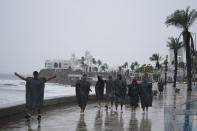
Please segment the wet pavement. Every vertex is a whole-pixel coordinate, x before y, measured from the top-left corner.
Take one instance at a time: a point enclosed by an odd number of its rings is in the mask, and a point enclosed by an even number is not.
[[[180,92],[175,94],[174,90],[171,86],[171,84],[169,84],[164,91],[163,95],[154,96],[153,101],[153,105],[147,113],[143,113],[139,107],[135,113],[131,113],[131,108],[127,105],[125,106],[122,114],[119,109],[117,113],[110,109],[106,110],[103,103],[101,108],[97,107],[97,103],[89,103],[85,112],[83,115],[79,113],[79,109],[76,105],[68,106],[55,106],[43,112],[40,124],[34,115],[30,122],[26,122],[24,118],[20,115],[5,119],[0,119],[0,130],[5,131],[13,131],[17,130],[20,131],[24,130],[53,131],[60,131],[64,130],[69,131],[162,131],[185,130],[192,131],[197,124],[197,119],[191,123],[188,123],[188,129],[181,128],[186,124],[187,126],[186,120],[178,116],[178,115],[182,114],[184,117],[185,113],[180,114],[182,110],[184,113],[184,103],[188,102],[192,100],[197,99],[197,90],[194,88],[192,93],[188,94],[184,85],[179,84]],[[193,111],[192,117],[197,115],[194,108]],[[175,114],[167,110],[165,109],[172,109]],[[174,124],[178,126],[172,127],[169,126],[174,126]],[[173,119],[171,124],[171,119]]]

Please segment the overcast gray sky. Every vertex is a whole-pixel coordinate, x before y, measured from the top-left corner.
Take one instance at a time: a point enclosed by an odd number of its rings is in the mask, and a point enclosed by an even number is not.
[[[197,10],[197,0],[30,0],[0,0],[0,73],[11,73],[15,71],[22,73],[30,73],[34,70],[39,70],[44,67],[44,63],[46,59],[69,59],[74,52],[78,58],[84,55],[85,49],[89,50],[96,59],[100,59],[112,66],[117,66],[123,64],[126,60],[130,63],[137,60],[141,64],[146,63],[150,63],[149,58],[153,53],[159,53],[164,56],[168,53],[168,48],[165,46],[169,36],[177,36],[181,30],[173,27],[168,27],[164,24],[166,17],[172,13],[177,9],[185,9],[188,5]],[[197,20],[191,28],[191,32],[197,32]]]

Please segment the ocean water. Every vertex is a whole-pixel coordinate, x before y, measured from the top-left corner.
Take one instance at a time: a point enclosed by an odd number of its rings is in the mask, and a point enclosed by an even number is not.
[[[25,81],[19,79],[13,75],[0,75],[0,108],[3,108],[13,106],[20,104],[24,104],[25,102]],[[59,97],[70,96],[74,96],[75,94],[75,87],[71,87],[70,85],[63,85],[55,83],[46,83],[45,86],[45,90],[44,99],[56,98]],[[94,91],[90,93],[90,94],[94,94],[95,93],[94,90],[92,89]]]

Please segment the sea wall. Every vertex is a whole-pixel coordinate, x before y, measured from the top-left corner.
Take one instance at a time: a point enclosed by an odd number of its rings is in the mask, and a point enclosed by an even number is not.
[[[48,108],[46,107],[56,105],[58,104],[71,105],[75,105],[77,104],[76,97],[74,96],[68,96],[66,97],[53,98],[45,100],[44,99],[44,104],[43,108]],[[0,118],[1,118],[14,115],[21,113],[25,113],[26,111],[25,104],[20,104],[22,105],[11,106],[13,107],[1,108],[0,111]],[[94,101],[96,100],[96,96],[94,95],[90,95],[89,98],[89,102]]]

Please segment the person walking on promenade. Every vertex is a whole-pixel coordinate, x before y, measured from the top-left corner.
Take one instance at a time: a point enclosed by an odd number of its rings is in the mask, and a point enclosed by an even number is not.
[[[153,83],[152,87],[153,86],[152,90],[153,92],[153,96],[157,96],[158,90],[158,82],[157,81],[153,82]]]
[[[115,102],[116,112],[118,108],[118,104],[122,105],[121,106],[121,113],[122,111],[125,100],[126,92],[126,86],[127,86],[125,81],[122,80],[122,76],[121,75],[117,75],[117,80],[114,81],[114,85],[115,95]]]
[[[141,106],[143,110],[144,113],[146,107],[146,111],[148,111],[148,107],[151,107],[152,105],[152,84],[148,83],[148,74],[144,74],[143,78],[143,82],[140,84],[139,85],[139,90],[141,102]]]
[[[109,76],[107,81],[105,81],[106,83],[106,106],[105,106],[107,110],[108,108],[108,106],[111,101],[111,110],[113,108],[114,96],[114,84],[112,78],[112,76]]]
[[[136,112],[135,111],[138,106],[139,98],[139,89],[137,81],[138,80],[134,77],[132,81],[132,84],[128,85],[129,92],[130,96],[130,105],[132,109],[132,112]]]
[[[83,75],[81,80],[77,81],[75,87],[76,85],[76,96],[78,104],[81,109],[80,113],[84,113],[87,103],[89,94],[89,91],[93,91],[90,89],[90,82],[87,81],[87,75],[85,74]]]
[[[30,120],[32,114],[33,116],[33,110],[35,110],[35,108],[38,112],[38,116],[37,119],[40,120],[41,120],[41,107],[43,106],[44,94],[44,90],[45,84],[46,82],[55,78],[56,78],[56,75],[53,76],[48,78],[40,77],[37,71],[34,71],[33,73],[33,77],[28,77],[26,78],[22,76],[15,72],[15,75],[21,79],[26,81],[26,107],[28,111],[25,117],[28,120]]]
[[[163,92],[164,87],[163,89],[164,84],[163,83],[161,79],[159,83],[158,81],[158,87],[160,94],[160,96]]]
[[[104,88],[104,81],[102,77],[98,75],[98,81],[96,82],[95,89],[96,95],[98,102],[98,103],[101,108],[101,101],[103,100]]]

